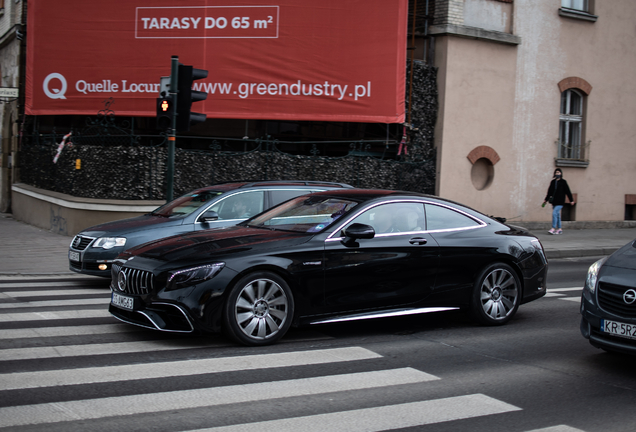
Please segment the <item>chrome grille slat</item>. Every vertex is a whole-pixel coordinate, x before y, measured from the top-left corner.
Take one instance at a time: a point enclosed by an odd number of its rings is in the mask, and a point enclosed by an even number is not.
[[[141,280],[141,278],[142,274],[140,270],[137,270],[136,275],[136,289],[138,294],[141,292],[138,292],[142,289]]]
[[[134,269],[131,273],[131,290],[132,290],[134,294],[140,294],[138,293],[139,283],[138,277],[139,275],[139,271]]]
[[[117,292],[121,292],[132,295],[145,295],[149,293],[154,286],[154,278],[152,273],[147,271],[122,267],[118,264],[112,264],[112,278],[113,282],[112,285]],[[120,272],[123,272],[126,278],[126,283],[123,291],[118,284],[118,277]]]
[[[84,251],[95,239],[96,238],[82,236],[80,235],[76,235],[73,239],[71,243],[71,248],[75,250]]]

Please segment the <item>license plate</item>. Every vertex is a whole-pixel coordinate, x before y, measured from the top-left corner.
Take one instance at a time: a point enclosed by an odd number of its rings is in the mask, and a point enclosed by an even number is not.
[[[134,298],[130,297],[123,296],[113,292],[112,295],[111,303],[115,306],[130,310],[133,310],[134,306]]]
[[[621,337],[632,339],[636,339],[636,325],[607,320],[601,320],[601,331],[609,334]]]
[[[79,252],[69,251],[69,260],[74,261],[80,262],[80,256]]]

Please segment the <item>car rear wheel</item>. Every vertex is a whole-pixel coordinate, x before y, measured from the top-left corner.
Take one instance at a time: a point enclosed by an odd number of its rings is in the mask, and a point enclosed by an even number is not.
[[[518,277],[514,270],[508,265],[503,263],[496,263],[490,265],[484,269],[475,283],[471,305],[471,311],[474,318],[482,324],[489,325],[502,325],[509,321],[514,315],[519,307],[521,294],[521,285]]]
[[[224,313],[224,330],[229,337],[244,345],[255,346],[271,344],[280,339],[290,327],[294,311],[294,304],[291,290],[283,278],[271,272],[257,272],[248,275],[239,280],[233,287],[226,301]]]

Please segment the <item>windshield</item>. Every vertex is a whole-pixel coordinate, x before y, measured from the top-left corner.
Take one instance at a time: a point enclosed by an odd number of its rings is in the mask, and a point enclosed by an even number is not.
[[[161,216],[167,217],[179,215],[180,216],[189,215],[202,206],[207,202],[223,193],[222,191],[216,191],[211,190],[207,191],[199,191],[191,192],[176,199],[154,210],[151,214]]]
[[[346,199],[319,196],[321,197],[299,197],[286,202],[276,207],[249,221],[248,226],[252,227],[263,228],[304,233],[314,233],[322,231],[358,204],[358,202]]]

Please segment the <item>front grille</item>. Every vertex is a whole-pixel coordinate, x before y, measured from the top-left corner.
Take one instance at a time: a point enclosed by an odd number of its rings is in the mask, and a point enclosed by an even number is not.
[[[113,264],[111,271],[113,289],[117,292],[121,292],[133,295],[145,295],[151,292],[154,287],[154,277],[151,272],[123,267],[118,264]],[[125,276],[119,276],[121,272]]]
[[[626,291],[627,291],[633,288],[629,287],[601,282],[598,288],[598,299],[599,305],[602,309],[615,315],[627,318],[636,318],[636,302],[629,304],[625,303],[623,297]]]
[[[94,238],[77,235],[77,237],[76,235],[71,243],[71,247],[76,250],[82,251],[86,249],[92,242]]]

